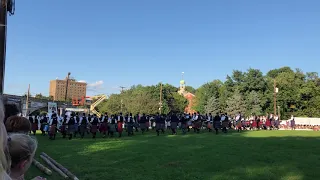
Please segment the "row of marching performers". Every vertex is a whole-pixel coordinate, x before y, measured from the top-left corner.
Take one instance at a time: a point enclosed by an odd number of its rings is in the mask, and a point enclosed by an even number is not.
[[[177,129],[181,129],[183,134],[187,133],[192,129],[198,134],[202,129],[206,129],[210,132],[214,129],[217,135],[220,129],[226,134],[228,129],[232,128],[240,131],[246,129],[259,129],[274,128],[278,127],[279,121],[271,115],[266,119],[261,118],[256,116],[248,121],[243,120],[241,113],[238,113],[233,119],[229,120],[229,116],[225,113],[217,114],[214,116],[210,113],[207,115],[200,115],[199,113],[189,114],[181,114],[171,113],[167,115],[161,114],[163,115],[158,114],[154,116],[148,116],[144,114],[132,116],[132,114],[122,115],[122,112],[118,115],[113,115],[109,116],[106,112],[102,117],[99,118],[95,115],[90,115],[82,114],[80,117],[78,114],[70,113],[62,117],[57,116],[54,112],[51,117],[41,116],[43,117],[28,117],[32,125],[32,131],[35,135],[40,123],[40,129],[44,135],[48,132],[50,139],[55,139],[57,132],[60,132],[64,139],[67,135],[71,139],[79,134],[82,139],[87,134],[92,134],[92,138],[96,138],[97,132],[100,132],[104,137],[109,136],[113,137],[116,132],[121,137],[124,130],[128,133],[128,137],[134,135],[134,129],[137,133],[139,128],[143,133],[149,130],[149,127],[156,129],[157,135],[164,132],[167,129],[171,130],[171,134],[177,134]]]
[[[96,138],[97,132],[100,132],[104,137],[108,136],[113,137],[116,132],[120,138],[124,130],[127,132],[128,136],[134,135],[134,131],[138,132],[140,128],[143,135],[151,127],[155,128],[158,135],[165,132],[166,129],[170,129],[172,134],[177,134],[177,129],[181,129],[184,135],[192,129],[198,134],[204,125],[211,131],[215,129],[217,134],[223,124],[223,131],[226,132],[229,125],[228,115],[224,114],[218,114],[213,118],[211,115],[206,119],[198,113],[192,114],[181,114],[171,113],[167,115],[161,114],[163,115],[158,114],[154,116],[148,116],[145,114],[133,116],[130,114],[123,116],[121,112],[119,115],[112,115],[110,116],[106,113],[100,118],[95,115],[88,115],[84,114],[80,115],[72,113],[63,117],[58,116],[55,112],[50,117],[46,116],[36,117],[29,117],[29,120],[32,125],[32,133],[35,135],[39,125],[43,135],[49,134],[49,138],[53,140],[55,139],[57,132],[60,132],[65,139],[67,136],[71,139],[79,134],[81,138],[90,133],[92,134],[92,138]]]

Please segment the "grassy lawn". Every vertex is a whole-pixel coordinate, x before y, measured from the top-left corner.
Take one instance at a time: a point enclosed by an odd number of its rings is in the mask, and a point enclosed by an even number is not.
[[[72,172],[81,180],[111,179],[116,180],[128,179],[145,180],[166,180],[170,179],[177,180],[192,180],[196,179],[207,180],[215,179],[230,180],[242,180],[247,179],[258,180],[311,180],[320,179],[320,132],[294,131],[252,131],[239,133],[233,132],[227,135],[223,134],[216,135],[212,133],[207,133],[197,134],[191,133],[187,135],[164,135],[157,137],[154,132],[150,132],[142,136],[140,134],[133,137],[113,138],[108,138],[104,139],[100,138],[94,140],[90,138],[69,140],[63,139],[59,136],[55,141],[48,140],[48,137],[37,136],[39,143],[36,159],[46,165],[39,157],[40,152],[45,152],[61,164]],[[28,180],[38,175],[47,177],[32,165],[27,175]],[[55,171],[53,175],[46,178],[57,180],[61,179]]]

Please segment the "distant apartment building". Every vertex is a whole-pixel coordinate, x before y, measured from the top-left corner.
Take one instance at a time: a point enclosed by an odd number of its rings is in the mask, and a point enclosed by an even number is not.
[[[68,82],[67,99],[70,100],[76,98],[81,99],[79,98],[86,97],[86,90],[87,84],[84,82],[78,82],[74,80],[70,79],[69,78]],[[66,79],[64,80],[51,80],[50,83],[49,95],[52,96],[55,101],[61,101],[65,100],[66,90],[67,81]]]

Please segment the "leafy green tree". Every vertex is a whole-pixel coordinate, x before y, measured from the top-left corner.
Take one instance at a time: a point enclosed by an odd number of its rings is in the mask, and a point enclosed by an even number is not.
[[[220,103],[218,98],[217,98],[213,96],[213,97],[210,98],[207,103],[205,107],[205,113],[209,114],[210,113],[214,114],[219,113],[222,111]]]
[[[247,116],[254,115],[260,115],[262,114],[261,101],[259,95],[256,91],[251,91],[248,96],[246,102],[246,106],[247,104],[246,111],[247,109],[246,114]]]
[[[227,101],[227,106],[226,110],[228,114],[233,116],[240,112],[242,113],[246,112],[246,107],[245,102],[243,97],[238,89],[236,89],[232,97],[230,97]]]

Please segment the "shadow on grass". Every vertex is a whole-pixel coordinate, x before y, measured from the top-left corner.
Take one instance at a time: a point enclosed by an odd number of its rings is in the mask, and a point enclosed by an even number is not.
[[[241,132],[243,133],[232,132],[216,135],[212,133],[208,133],[180,135],[164,135],[157,137],[154,132],[143,135],[138,135],[134,137],[125,137],[121,139],[116,138],[110,139],[75,139],[70,141],[63,139],[59,139],[55,141],[50,141],[46,138],[42,137],[38,137],[39,141],[39,148],[37,153],[44,151],[63,165],[69,169],[81,179],[137,179],[141,180],[158,179],[190,180],[195,179],[202,179],[206,180],[215,179],[228,179],[241,180],[246,179],[279,180],[292,180],[319,179],[320,175],[318,168],[320,165],[320,133],[316,132],[290,131],[259,131],[255,132]],[[33,167],[28,175],[30,177],[39,175],[39,171]],[[60,179],[56,174],[48,179]]]

